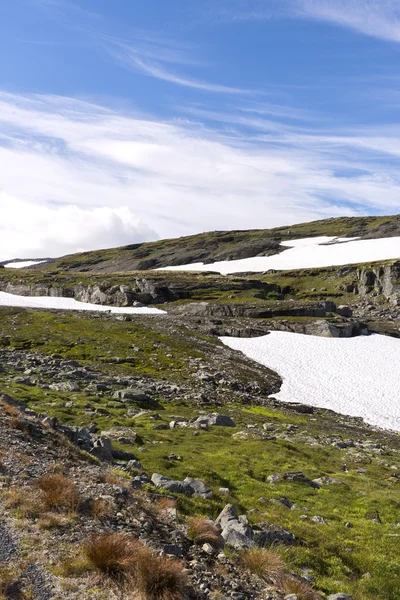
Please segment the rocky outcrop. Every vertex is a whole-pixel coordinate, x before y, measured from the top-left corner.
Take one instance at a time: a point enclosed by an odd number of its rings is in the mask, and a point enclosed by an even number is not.
[[[400,305],[400,260],[389,264],[383,265],[372,268],[362,268],[357,273],[357,289],[358,293],[365,296],[371,294],[382,295],[393,304]]]

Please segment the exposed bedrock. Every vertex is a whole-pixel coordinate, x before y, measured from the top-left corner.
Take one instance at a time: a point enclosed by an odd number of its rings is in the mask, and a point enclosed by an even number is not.
[[[387,298],[392,303],[396,305],[400,305],[400,260],[393,263],[372,268],[363,268],[358,270],[357,275],[357,279],[358,293],[362,295],[367,295],[372,293],[381,294]]]
[[[190,299],[195,291],[211,289],[216,285],[214,281],[204,281],[191,284],[186,281],[176,282],[157,278],[145,277],[132,278],[130,285],[111,285],[106,282],[96,285],[87,285],[80,283],[74,286],[59,286],[56,281],[47,285],[40,283],[28,285],[22,282],[14,283],[0,282],[0,290],[10,293],[25,296],[36,296],[71,297],[77,300],[94,304],[105,304],[122,307],[131,306],[138,302],[144,304],[159,304],[181,300]],[[278,297],[281,292],[279,286],[256,280],[236,279],[227,279],[226,284],[219,282],[218,287],[220,292],[228,291],[232,292],[259,289],[260,297],[271,292],[275,293]]]

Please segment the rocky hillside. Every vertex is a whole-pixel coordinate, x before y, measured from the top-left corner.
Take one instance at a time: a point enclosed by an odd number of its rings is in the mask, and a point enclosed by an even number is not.
[[[176,315],[161,317],[128,317],[94,313],[86,315],[2,308],[1,312],[0,385],[3,392],[0,416],[0,442],[3,491],[1,496],[0,561],[1,590],[5,598],[142,598],[148,600],[210,599],[309,600],[315,599],[396,600],[399,588],[398,548],[400,436],[367,426],[360,420],[303,405],[282,404],[270,397],[280,388],[280,377],[228,348]]]
[[[400,235],[400,216],[356,219],[336,219],[265,231],[220,232],[71,256],[29,269],[0,269],[0,291],[25,296],[69,297],[84,302],[123,307],[150,305],[162,308],[165,314],[151,316],[0,307],[0,599],[23,600],[99,599],[172,600],[392,600],[400,599],[399,536],[400,435],[368,426],[361,420],[310,406],[306,396],[302,404],[279,402],[275,397],[282,384],[280,376],[221,343],[217,336],[257,336],[275,330],[331,337],[349,337],[377,332],[400,338],[400,260],[347,266],[222,276],[216,273],[166,272],[143,270],[170,264],[238,258],[282,251],[279,241],[310,236],[388,237]]]
[[[50,263],[50,267],[62,270],[83,272],[87,271],[105,273],[153,269],[168,266],[200,262],[208,263],[259,256],[268,256],[281,252],[280,242],[300,238],[323,236],[357,237],[365,239],[400,236],[400,215],[389,217],[360,217],[336,218],[271,229],[236,231],[209,232],[197,235],[148,243],[136,244],[119,248],[80,253],[58,259]],[[47,267],[38,265],[32,269],[42,269]]]

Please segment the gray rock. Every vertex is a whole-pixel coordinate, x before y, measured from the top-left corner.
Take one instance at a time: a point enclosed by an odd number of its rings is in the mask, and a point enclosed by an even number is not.
[[[188,484],[181,481],[173,480],[158,473],[154,473],[151,478],[152,483],[158,488],[165,489],[171,492],[183,494],[189,496],[193,496],[194,492],[193,488]]]
[[[352,596],[349,595],[345,593],[339,593],[331,595],[328,598],[328,600],[352,600]]]
[[[152,401],[151,397],[146,393],[141,390],[135,389],[128,389],[126,390],[120,390],[115,392],[113,396],[114,399],[119,399],[125,401],[135,402],[142,403],[151,403]]]
[[[240,550],[252,547],[255,545],[253,540],[241,532],[233,528],[229,528],[228,530],[223,530],[222,535],[227,545],[236,549]]]
[[[212,491],[201,481],[190,477],[185,477],[184,482],[191,486],[194,491],[194,496],[198,497],[207,498],[209,499],[213,497]]]
[[[253,535],[253,531],[248,524],[247,518],[243,515],[239,517],[237,512],[234,506],[228,503],[218,517],[216,523],[220,525],[222,529],[222,536],[226,544],[236,549],[242,549],[254,546]]]
[[[129,470],[134,470],[141,471],[143,470],[143,466],[142,465],[139,461],[134,459],[129,461],[126,466]]]
[[[327,525],[327,521],[321,516],[315,515],[311,517],[311,520],[313,523]]]
[[[226,415],[222,415],[218,413],[210,413],[200,417],[193,423],[199,426],[203,425],[208,426],[217,426],[234,427],[236,426],[232,418]]]
[[[4,563],[8,561],[11,557],[19,552],[17,545],[11,534],[8,530],[5,525],[0,523],[0,563]]]
[[[351,318],[353,316],[353,312],[351,308],[349,306],[341,305],[339,307],[338,305],[336,312],[340,315],[347,318]]]
[[[101,437],[94,441],[92,450],[89,452],[101,460],[107,462],[113,462],[113,450],[111,441],[107,438]]]
[[[174,556],[180,558],[182,557],[184,553],[182,547],[176,544],[166,544],[162,546],[162,551],[166,554]]]
[[[254,538],[257,545],[261,547],[267,547],[277,543],[287,545],[293,545],[296,539],[294,534],[288,531],[279,525],[275,525],[267,523],[263,523],[261,531],[254,531]]]

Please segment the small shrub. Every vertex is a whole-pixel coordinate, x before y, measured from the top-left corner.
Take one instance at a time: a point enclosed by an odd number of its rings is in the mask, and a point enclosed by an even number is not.
[[[44,505],[47,510],[62,509],[73,511],[78,507],[79,501],[79,493],[75,484],[62,474],[56,473],[51,473],[43,476],[37,480],[37,487],[42,491],[42,500]]]
[[[288,571],[288,567],[278,554],[269,550],[261,548],[252,548],[243,553],[242,560],[244,567],[260,577],[266,577],[275,581],[279,582],[283,580]]]
[[[196,544],[201,545],[208,543],[216,548],[221,548],[224,544],[223,539],[218,528],[209,519],[202,517],[194,518],[189,521],[189,526],[188,535]]]

